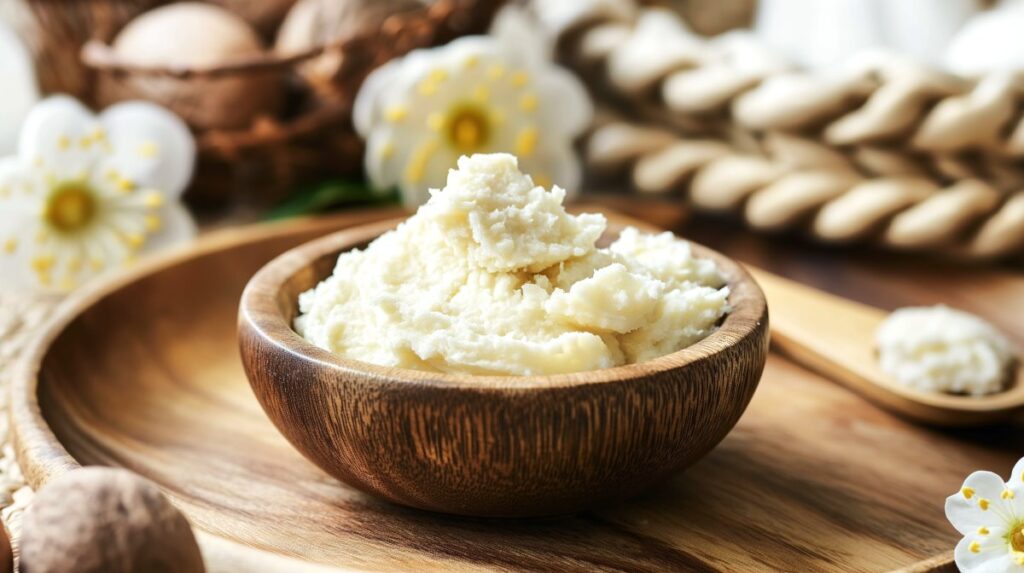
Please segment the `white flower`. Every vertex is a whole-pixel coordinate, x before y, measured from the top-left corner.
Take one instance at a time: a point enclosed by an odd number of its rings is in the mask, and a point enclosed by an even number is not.
[[[195,156],[195,142],[184,123],[167,110],[146,102],[128,102],[112,106],[96,117],[79,102],[67,96],[53,96],[38,103],[24,120],[17,155],[0,160],[0,285],[67,291],[93,276],[131,262],[138,254],[193,237],[196,226],[178,199],[192,176]]]
[[[40,97],[30,55],[13,31],[0,20],[0,87],[0,141],[0,155],[6,155],[14,151],[16,143],[18,131],[25,116]]]
[[[960,490],[946,499],[945,509],[947,518],[964,537],[956,546],[954,553],[956,563],[960,571],[966,573],[985,573],[1024,572],[1024,459],[1020,459],[1013,468],[1009,482],[1004,482],[997,474],[986,471],[977,471],[968,476]]]
[[[371,182],[378,188],[399,188],[407,206],[423,204],[429,196],[429,189],[443,187],[447,173],[461,156],[479,153],[507,152],[517,155],[523,172],[531,173],[538,184],[547,187],[556,184],[573,193],[580,184],[580,168],[572,140],[588,126],[593,110],[584,87],[571,73],[550,63],[546,56],[547,42],[538,36],[529,37],[535,29],[516,16],[504,15],[495,36],[464,37],[438,48],[417,50],[376,70],[365,81],[354,104],[355,129],[367,140],[365,167]]]

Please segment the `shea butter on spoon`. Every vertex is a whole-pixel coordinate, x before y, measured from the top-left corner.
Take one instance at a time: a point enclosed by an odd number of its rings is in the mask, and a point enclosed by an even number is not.
[[[903,384],[922,391],[966,394],[974,396],[995,393],[1003,390],[1008,380],[1014,355],[1011,343],[993,325],[972,314],[940,305],[929,307],[909,307],[896,310],[881,324],[876,333],[879,362],[882,370]]]
[[[796,361],[857,392],[881,406],[909,418],[935,425],[964,426],[992,423],[1024,409],[1024,371],[1017,367],[1013,355],[1020,353],[1003,336],[977,318],[949,309],[907,309],[891,315],[884,310],[830,294],[749,266],[748,270],[762,288],[771,310],[772,345]],[[968,382],[968,377],[978,376],[979,371],[985,374]],[[981,389],[999,390],[985,393]]]
[[[382,365],[450,373],[538,375],[585,371],[644,361],[685,348],[712,333],[728,310],[729,290],[712,261],[692,256],[689,244],[667,233],[652,236],[627,227],[607,249],[596,246],[607,225],[603,214],[569,215],[563,206],[565,193],[561,188],[543,189],[519,171],[516,158],[505,153],[462,157],[446,182],[414,216],[362,249],[341,253],[333,275],[300,296],[295,330],[315,345],[351,359]]]

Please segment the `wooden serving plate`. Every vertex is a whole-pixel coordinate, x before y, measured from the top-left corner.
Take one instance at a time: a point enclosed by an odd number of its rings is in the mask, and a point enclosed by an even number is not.
[[[272,426],[253,396],[238,358],[235,331],[238,298],[248,278],[268,260],[289,248],[336,229],[395,215],[392,211],[257,227],[208,237],[189,250],[159,259],[68,301],[18,364],[12,389],[12,414],[18,458],[34,488],[80,464],[122,465],[158,483],[194,524],[211,571],[471,570],[786,571],[882,571],[912,565],[939,553],[948,554],[959,537],[943,518],[943,501],[972,469],[985,468],[1007,473],[1024,446],[1018,432],[1005,428],[980,432],[940,432],[911,425],[882,411],[852,393],[775,355],[770,356],[762,384],[736,428],[711,454],[658,489],[630,502],[567,518],[524,521],[494,521],[447,517],[390,505],[344,487],[300,456]],[[949,559],[939,558],[915,570],[930,570]]]

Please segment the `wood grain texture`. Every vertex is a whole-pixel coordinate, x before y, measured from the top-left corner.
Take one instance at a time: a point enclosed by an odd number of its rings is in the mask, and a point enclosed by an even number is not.
[[[715,333],[687,348],[647,362],[595,371],[552,376],[468,376],[383,367],[344,358],[308,343],[292,330],[299,295],[332,274],[340,252],[362,247],[399,223],[400,219],[346,230],[291,250],[272,261],[252,278],[240,299],[239,342],[243,364],[256,395],[270,418],[296,448],[328,473],[354,487],[404,505],[452,514],[488,517],[516,517],[567,514],[598,504],[629,498],[693,463],[718,443],[735,424],[749,402],[763,370],[768,344],[768,316],[763,294],[742,267],[708,249],[693,244],[694,256],[713,260],[730,288],[730,312]],[[609,212],[610,227],[603,240],[610,243],[621,228]]]
[[[1004,391],[982,396],[972,396],[925,392],[910,388],[893,379],[881,369],[876,356],[875,333],[889,313],[878,308],[833,295],[752,267],[747,267],[764,290],[771,307],[779,318],[773,321],[772,329],[774,346],[800,363],[821,373],[830,379],[841,383],[887,409],[912,420],[942,426],[968,426],[990,424],[1019,412],[1024,405],[1024,372],[1015,365],[1010,383]]]
[[[685,472],[636,499],[567,518],[508,522],[438,516],[381,502],[338,483],[295,451],[265,416],[244,375],[235,338],[238,298],[248,278],[270,259],[288,248],[355,222],[350,215],[209,237],[196,250],[144,265],[128,277],[78,297],[60,312],[18,369],[11,396],[18,457],[34,487],[80,463],[125,466],[157,482],[195,525],[209,571],[467,570],[650,571],[834,571],[875,572],[907,567],[920,573],[919,561],[938,555],[937,568],[959,538],[943,517],[943,501],[973,469],[987,469],[1006,474],[1024,450],[1024,432],[1011,424],[976,430],[936,430],[909,424],[776,354],[770,354],[763,380],[742,419],[718,447]],[[880,307],[947,302],[983,315],[1024,343],[1022,277],[998,268],[970,271],[920,260],[831,250],[781,238],[766,240],[711,221],[688,226],[684,232],[734,257]],[[129,389],[111,379],[131,379]]]

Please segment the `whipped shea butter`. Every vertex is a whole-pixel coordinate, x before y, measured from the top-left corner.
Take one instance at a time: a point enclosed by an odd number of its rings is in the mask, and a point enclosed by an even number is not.
[[[972,314],[940,305],[932,307],[910,307],[896,310],[882,324],[875,335],[881,369],[900,382],[917,390],[982,395],[997,392],[1005,388],[1015,357],[1011,343],[991,324]]]
[[[460,158],[457,170],[450,171],[445,189],[435,191],[415,215],[365,248],[341,254],[332,275],[299,297],[300,316],[295,321],[296,330],[313,344],[349,358],[381,365],[454,373],[533,375],[584,371],[643,361],[679,350],[709,335],[728,310],[728,290],[711,261],[693,258],[688,244],[667,233],[648,235],[628,227],[608,249],[595,247],[607,224],[602,214],[568,215],[563,206],[563,189],[544,190],[518,170],[516,157],[504,153]]]

